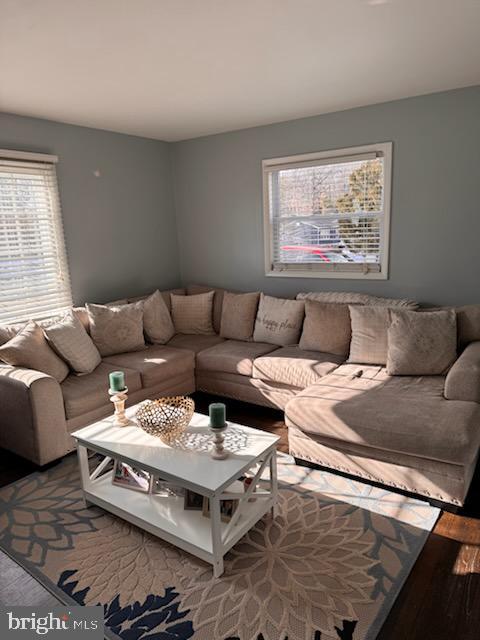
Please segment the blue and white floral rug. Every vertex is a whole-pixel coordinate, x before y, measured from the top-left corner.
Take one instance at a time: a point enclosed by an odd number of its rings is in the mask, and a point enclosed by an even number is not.
[[[95,507],[84,508],[75,456],[69,456],[48,472],[36,473],[0,490],[0,547],[66,604],[103,604],[107,635],[114,640],[287,640],[372,640],[377,634],[438,517],[439,511],[425,503],[324,472],[297,467],[288,456],[279,455],[279,515],[274,521],[267,515],[226,556],[224,576],[214,580],[210,566],[124,521]]]

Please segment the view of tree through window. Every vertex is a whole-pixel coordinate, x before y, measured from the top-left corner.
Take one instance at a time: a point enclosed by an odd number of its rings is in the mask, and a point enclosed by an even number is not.
[[[295,262],[356,262],[377,263],[380,259],[380,230],[383,201],[383,163],[381,158],[368,160],[281,170],[272,176],[272,199],[277,201],[276,214],[273,219],[276,226],[277,250],[276,258],[282,263]]]

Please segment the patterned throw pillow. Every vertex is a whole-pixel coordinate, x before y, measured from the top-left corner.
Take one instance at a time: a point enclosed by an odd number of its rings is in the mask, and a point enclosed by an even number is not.
[[[385,365],[387,360],[388,342],[387,333],[390,320],[390,311],[388,307],[376,306],[363,306],[349,305],[351,321],[351,330],[352,334],[350,346],[350,354],[347,362],[351,363]]]
[[[153,294],[146,298],[143,302],[144,315],[143,320],[145,333],[149,342],[156,344],[165,344],[172,338],[175,333],[175,329],[169,311],[162,295],[158,289]]]
[[[269,296],[262,293],[256,318],[254,334],[253,338],[255,342],[263,342],[276,345],[285,346],[297,344],[301,333],[304,316],[304,301],[284,299]]]
[[[89,315],[91,336],[102,357],[103,356],[141,350],[145,348],[143,328],[143,307],[142,303],[129,304],[117,306],[108,306],[86,303],[86,307]]]
[[[200,335],[206,335],[215,333],[212,320],[213,314],[213,302],[215,291],[201,294],[182,296],[171,294],[172,317],[176,333]]]
[[[254,330],[255,320],[260,296],[259,292],[239,294],[224,292],[220,331],[220,336],[225,338],[243,341],[247,341],[251,339]]]
[[[48,344],[44,334],[44,330],[33,321],[29,321],[25,326],[17,335],[0,347],[0,360],[12,366],[23,367],[40,371],[53,377],[60,383],[66,378],[69,372],[68,366],[57,355]]]
[[[56,352],[71,368],[76,374],[86,374],[91,372],[101,363],[101,358],[100,353],[73,310],[70,310],[61,321],[44,329],[47,338]]]
[[[387,374],[392,375],[441,375],[445,373],[457,358],[457,338],[456,315],[455,310],[450,310],[419,313],[408,311],[390,310],[391,321],[388,331],[388,345]]]

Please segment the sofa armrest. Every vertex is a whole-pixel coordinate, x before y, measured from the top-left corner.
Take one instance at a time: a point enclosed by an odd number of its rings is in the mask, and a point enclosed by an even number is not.
[[[446,377],[444,394],[447,399],[469,401],[480,403],[480,340],[469,344],[462,353],[451,368]]]
[[[68,437],[62,392],[59,383],[47,374],[34,370],[6,365],[0,365],[0,446],[28,459],[39,465],[43,465],[64,455],[68,449]]]

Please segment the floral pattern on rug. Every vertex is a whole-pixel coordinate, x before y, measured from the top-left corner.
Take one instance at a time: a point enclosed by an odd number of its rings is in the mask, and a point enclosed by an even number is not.
[[[200,640],[365,640],[374,638],[435,522],[439,511],[424,503],[325,472],[295,466],[287,456],[279,456],[279,514],[276,519],[266,516],[225,555],[225,574],[214,580],[210,565],[96,507],[84,508],[75,457],[71,456],[47,472],[36,473],[0,491],[0,546],[49,588],[56,588],[66,602],[103,605],[110,637],[125,640],[185,640],[191,637]]]

